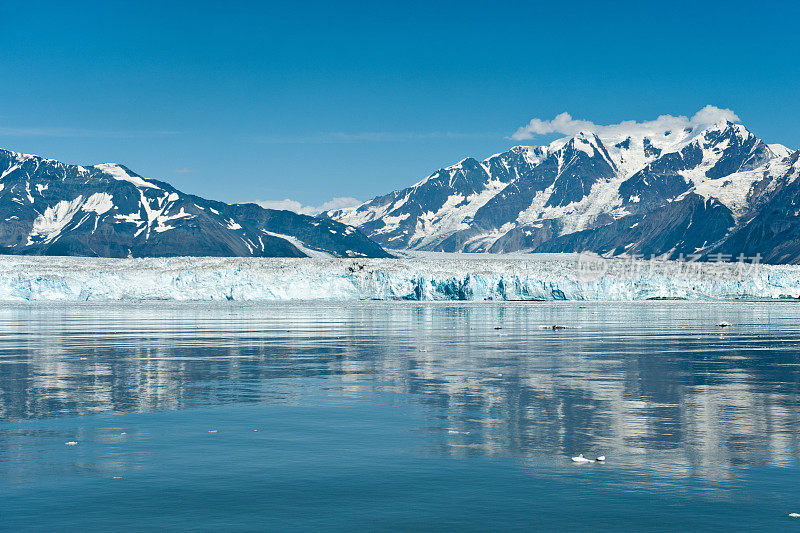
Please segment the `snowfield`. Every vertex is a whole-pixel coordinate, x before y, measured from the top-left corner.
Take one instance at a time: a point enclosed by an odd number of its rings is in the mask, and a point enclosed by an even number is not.
[[[186,258],[118,259],[0,256],[0,301],[216,300],[254,301],[265,300],[471,300],[572,300],[723,299],[800,298],[800,266],[777,266],[746,263],[695,263],[671,261],[634,261],[563,254],[491,256],[466,254],[419,254],[397,259],[273,258]]]

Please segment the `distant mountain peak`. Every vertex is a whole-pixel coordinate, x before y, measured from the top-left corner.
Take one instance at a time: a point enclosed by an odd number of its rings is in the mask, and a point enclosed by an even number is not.
[[[386,257],[387,253],[355,228],[330,220],[317,219],[289,212],[264,209],[253,204],[231,205],[185,194],[164,182],[146,179],[118,163],[104,163],[91,166],[70,165],[28,154],[0,150],[0,247],[0,254],[75,255],[109,257],[180,256],[211,256],[300,257],[319,254],[344,257]]]

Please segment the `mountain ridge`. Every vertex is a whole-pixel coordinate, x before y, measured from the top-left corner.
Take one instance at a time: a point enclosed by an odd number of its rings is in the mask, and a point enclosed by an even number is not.
[[[166,182],[144,178],[123,165],[110,163],[87,166],[65,164],[52,159],[0,149],[0,246],[0,253],[26,255],[69,255],[103,257],[231,256],[250,257],[304,257],[312,255],[326,255],[342,257],[388,257],[388,253],[353,227],[333,221],[290,212],[266,209],[254,204],[228,204],[181,192]]]
[[[766,144],[736,121],[724,120],[712,123],[657,130],[636,125],[579,132],[540,146],[519,145],[481,161],[469,158],[439,170],[410,187],[377,197],[356,207],[326,212],[325,216],[360,228],[365,234],[386,248],[456,252],[594,252],[609,256],[640,254],[673,257],[732,252],[725,240],[741,233],[766,205],[778,210],[776,195],[795,194],[792,186],[800,170],[796,152],[778,144]],[[774,262],[800,262],[798,235],[787,229],[782,238],[789,241],[778,254],[764,219],[760,219],[762,239],[744,248]]]

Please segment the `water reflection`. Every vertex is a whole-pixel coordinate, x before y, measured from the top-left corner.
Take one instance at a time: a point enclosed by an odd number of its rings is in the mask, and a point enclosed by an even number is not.
[[[710,303],[658,302],[627,304],[528,303],[512,304],[404,304],[376,302],[344,304],[181,305],[177,304],[53,305],[6,306],[0,312],[0,417],[8,421],[96,413],[141,412],[240,402],[302,403],[312,387],[326,389],[328,394],[368,398],[379,391],[397,394],[398,401],[425,406],[430,424],[409,429],[431,434],[430,449],[448,455],[491,454],[533,458],[546,454],[563,455],[600,450],[620,464],[645,464],[652,461],[668,466],[670,473],[721,476],[740,463],[784,465],[798,458],[797,426],[800,419],[800,308],[792,303]],[[7,429],[0,438],[17,441],[20,436]],[[540,329],[540,325],[569,325],[565,330]],[[715,325],[724,319],[734,325],[723,330]]]

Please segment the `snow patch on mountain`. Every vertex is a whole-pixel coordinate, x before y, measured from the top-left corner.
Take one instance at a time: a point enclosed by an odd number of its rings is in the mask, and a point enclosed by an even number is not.
[[[136,175],[132,175],[119,165],[112,163],[104,163],[102,164],[94,165],[94,168],[100,170],[106,174],[117,180],[130,182],[138,188],[147,188],[160,189],[159,187],[151,183]]]
[[[288,241],[309,257],[324,258],[329,258],[334,257],[332,254],[311,248],[299,239],[293,236],[289,235],[266,231],[264,231],[265,234],[284,239]]]
[[[83,204],[83,197],[79,196],[71,201],[60,201],[55,206],[49,207],[38,217],[34,220],[32,230],[28,238],[28,244],[32,244],[38,240],[43,240],[46,242],[50,242],[57,238],[63,228],[69,224],[73,218],[80,210]]]
[[[99,215],[103,214],[114,208],[113,197],[107,193],[93,193],[82,206],[83,211],[91,211]]]
[[[485,185],[484,190],[466,197],[460,194],[450,195],[440,209],[436,212],[428,211],[418,218],[414,231],[409,241],[410,247],[422,247],[438,239],[439,233],[450,234],[461,229],[466,229],[470,226],[464,221],[474,216],[478,209],[482,207],[501,190],[508,184],[499,181],[490,179]],[[407,218],[407,214],[396,217],[402,221]]]

